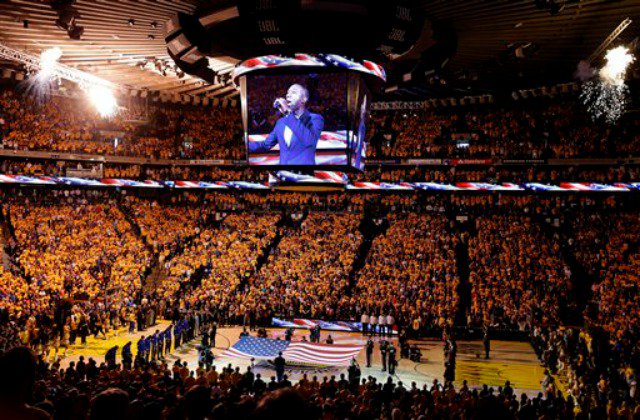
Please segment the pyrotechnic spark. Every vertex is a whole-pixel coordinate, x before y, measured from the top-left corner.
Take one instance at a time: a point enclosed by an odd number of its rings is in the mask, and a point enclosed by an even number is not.
[[[628,66],[636,59],[625,46],[622,46],[609,50],[606,55],[606,63],[597,73],[598,77],[584,82],[582,86],[581,99],[591,114],[594,120],[602,118],[609,123],[613,124],[620,118],[624,111],[627,100],[628,89],[625,83],[625,76]]]
[[[582,84],[582,91],[580,97],[595,121],[602,118],[607,122],[611,124],[615,123],[621,116],[626,106],[628,89],[624,83],[621,85],[611,85],[604,83],[600,80],[592,80]]]
[[[624,84],[625,74],[628,67],[636,58],[629,52],[628,48],[619,45],[619,47],[609,50],[606,55],[606,65],[600,70],[599,74],[602,81],[612,85],[620,86]]]

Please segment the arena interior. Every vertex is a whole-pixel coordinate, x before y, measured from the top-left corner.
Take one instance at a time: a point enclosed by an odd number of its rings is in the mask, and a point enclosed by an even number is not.
[[[383,2],[358,0],[3,0],[0,11],[0,419],[442,419],[640,419],[640,94],[640,2],[633,0],[388,0]]]

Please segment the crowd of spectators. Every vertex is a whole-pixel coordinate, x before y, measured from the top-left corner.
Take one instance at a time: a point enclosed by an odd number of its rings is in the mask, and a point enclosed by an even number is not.
[[[469,316],[472,322],[477,324],[506,325],[523,329],[531,329],[533,325],[556,325],[560,322],[559,309],[566,303],[570,272],[569,267],[562,260],[559,243],[546,237],[540,226],[533,221],[529,215],[497,215],[481,217],[476,220],[477,235],[469,240],[470,280],[472,287],[472,304]]]
[[[15,205],[9,205],[7,211],[10,215],[19,253],[16,259],[25,271],[26,276],[46,291],[58,293],[64,290],[72,295],[84,292],[92,298],[109,289],[128,294],[133,293],[148,262],[149,256],[145,248],[132,231],[130,226],[112,203],[90,203],[83,200],[71,200],[67,203],[49,204],[39,203],[22,203]]]
[[[616,156],[623,157],[634,155],[640,145],[640,135],[637,121],[633,117],[623,120],[613,127],[594,122],[572,97],[558,102],[535,101],[499,107],[492,105],[454,109],[408,111],[378,111],[372,114],[369,135],[371,140],[369,156],[381,158],[393,157],[484,158],[510,158],[533,159]]]
[[[640,146],[640,123],[631,115],[613,127],[592,121],[575,98],[567,97],[550,102],[542,101],[416,111],[376,111],[372,113],[368,133],[370,141],[368,156],[374,158],[505,158],[529,159],[633,156]],[[221,159],[242,160],[246,157],[240,114],[237,108],[179,106],[170,104],[154,104],[145,108],[131,103],[112,119],[101,119],[83,99],[53,98],[42,103],[9,88],[0,91],[0,133],[4,149],[31,150],[127,156],[161,159]],[[264,99],[269,116],[257,111],[251,117],[251,127],[260,126],[259,131],[268,131],[272,125],[270,119],[273,97]],[[335,102],[330,91],[318,93],[316,111],[327,113],[324,121],[332,121],[334,105],[323,108],[322,104]]]
[[[9,271],[2,270],[3,298],[0,308],[7,318],[18,325],[20,341],[30,345],[41,354],[47,354],[50,346],[56,348],[66,347],[78,337],[84,343],[87,335],[94,334],[106,337],[105,333],[126,323],[135,311],[134,300],[138,299],[142,281],[151,261],[151,255],[113,201],[101,194],[74,194],[67,191],[41,197],[14,197],[3,204],[3,217],[10,230],[6,249],[13,259]]]
[[[610,336],[606,331],[594,325],[581,330],[577,328],[553,328],[535,327],[532,336],[532,345],[547,368],[558,377],[566,395],[574,401],[573,414],[577,417],[635,419],[640,413],[637,377],[640,348],[636,334],[630,334],[617,338]]]
[[[470,388],[465,381],[456,391],[452,384],[434,380],[431,385],[417,386],[415,382],[407,385],[390,377],[386,382],[371,377],[360,379],[355,375],[327,378],[305,377],[293,385],[288,379],[276,383],[275,377],[268,380],[249,368],[244,371],[230,366],[219,371],[202,366],[190,371],[185,362],[142,364],[134,369],[110,368],[91,359],[62,370],[58,364],[49,365],[35,359],[26,348],[16,348],[0,357],[0,368],[5,372],[0,383],[0,408],[10,420],[26,418],[86,418],[95,419],[164,418],[197,420],[250,418],[254,419],[293,418],[318,419],[361,419],[380,418],[399,419],[458,418],[575,418],[573,397],[566,398],[550,391],[529,398],[526,394],[517,395],[508,381],[501,387]],[[602,414],[601,410],[587,408],[583,415]],[[629,416],[633,412],[627,407],[619,413]]]
[[[217,226],[203,231],[182,253],[167,264],[169,275],[164,281],[159,291],[160,298],[171,302],[170,306],[203,308],[209,311],[214,308],[221,321],[227,323],[243,323],[245,315],[251,314],[254,318],[265,309],[255,303],[251,303],[242,296],[241,284],[256,273],[258,261],[276,236],[276,225],[281,217],[274,213],[257,214],[247,213],[237,214],[233,213],[226,216]]]
[[[179,193],[147,199],[116,191],[27,190],[3,195],[3,217],[8,228],[6,249],[15,266],[0,269],[0,345],[13,348],[20,340],[46,359],[49,347],[60,351],[91,334],[100,337],[139,318],[139,306],[151,304],[158,315],[171,319],[194,310],[214,313],[222,323],[240,325],[266,324],[271,316],[358,320],[362,314],[393,320],[396,327],[420,334],[431,328],[449,329],[461,305],[459,251],[466,246],[469,256],[470,324],[529,331],[545,365],[565,376],[572,399],[546,407],[555,396],[540,399],[535,408],[539,414],[562,407],[575,414],[610,410],[631,414],[637,407],[634,381],[638,357],[638,274],[640,221],[636,212],[618,210],[622,204],[609,197],[562,196],[478,195],[244,193]],[[591,306],[586,312],[587,330],[571,332],[563,328],[563,310],[571,299],[572,277],[563,253],[568,251],[595,276]],[[461,410],[466,397],[477,404],[484,398],[499,398],[514,414],[527,405],[499,391],[471,397],[474,392],[446,387],[438,392],[450,394],[447,406]],[[166,273],[153,294],[143,295],[142,285],[155,256]],[[567,249],[561,247],[561,229],[553,224],[565,225],[572,238]],[[373,240],[361,267],[356,264],[366,240]],[[139,375],[161,375],[157,365],[140,370]],[[106,368],[98,368],[101,373],[87,386],[98,386],[99,377],[110,377]],[[463,213],[472,219],[465,229],[455,218]],[[44,379],[56,381],[56,370],[41,370]],[[207,378],[206,372],[198,371],[193,379]],[[60,380],[67,387],[66,371]],[[204,387],[215,385],[200,379]]]
[[[290,318],[296,316],[311,318],[334,319],[346,316],[339,308],[341,298],[349,283],[349,274],[363,237],[358,229],[362,216],[358,214],[340,214],[312,212],[301,223],[300,228],[288,227],[281,233],[282,238],[276,249],[269,255],[268,260],[251,281],[245,298],[249,305],[267,306],[275,315]]]
[[[200,205],[191,205],[191,201],[178,202],[174,196],[169,203],[160,203],[155,200],[140,199],[134,196],[127,196],[125,206],[127,213],[131,215],[135,221],[135,225],[140,228],[140,234],[143,239],[152,249],[154,254],[162,263],[166,257],[177,252],[188,238],[198,235],[200,231],[200,226],[205,223],[208,215],[206,211]]]
[[[90,412],[92,418],[190,418],[286,417],[287,413],[310,418],[537,418],[638,418],[637,374],[640,364],[640,221],[636,208],[619,212],[617,199],[570,196],[367,194],[255,193],[183,194],[147,199],[116,192],[45,190],[2,192],[3,238],[7,255],[0,272],[0,416],[79,418]],[[391,382],[305,379],[294,385],[261,382],[252,372],[224,371],[154,363],[127,369],[110,369],[91,361],[61,370],[57,357],[48,358],[91,335],[106,339],[108,332],[135,322],[140,329],[153,323],[155,314],[174,320],[194,310],[214,313],[223,324],[266,324],[271,316],[359,320],[361,315],[392,320],[398,328],[420,333],[433,328],[449,330],[462,303],[460,257],[466,248],[469,258],[469,302],[467,325],[527,330],[543,363],[566,383],[567,398],[558,395],[550,385],[538,398],[516,397],[512,388],[470,390],[465,383],[456,390],[448,383],[420,389]],[[634,156],[640,148],[640,121],[627,117],[614,127],[595,124],[574,103],[530,102],[506,109],[498,106],[404,112],[374,112],[369,126],[370,158],[503,158],[530,159]],[[84,102],[62,97],[41,104],[7,88],[0,91],[0,137],[3,149],[125,156],[156,159],[243,159],[245,154],[238,109],[132,105],[104,121]],[[353,181],[517,182],[625,182],[638,180],[638,166],[623,164],[607,166],[529,166],[480,164],[443,166],[372,166]],[[125,163],[86,164],[61,160],[3,158],[2,174],[66,176],[68,170],[89,168],[103,178],[266,181],[266,173],[243,167],[129,164]],[[566,309],[575,309],[574,276],[568,264],[574,262],[588,274],[590,290],[583,329],[563,327]],[[153,265],[162,275],[149,296],[142,288]],[[23,344],[39,355],[37,364],[25,349],[9,350]],[[257,114],[251,123],[272,126],[266,118]],[[470,217],[466,227],[456,216]]]
[[[401,213],[388,216],[390,225],[385,233],[376,237],[363,268],[359,273],[353,295],[345,300],[361,314],[373,315],[377,317],[391,315],[399,325],[409,326],[416,335],[426,327],[437,326],[443,328],[450,327],[458,304],[457,286],[460,284],[455,262],[455,249],[458,239],[448,231],[449,223],[445,215],[436,213],[432,214]]]
[[[585,270],[587,274],[593,277],[599,276],[603,262],[604,250],[608,236],[611,231],[609,225],[612,221],[608,216],[599,212],[595,212],[591,211],[578,214],[575,218],[572,224],[572,235],[568,242],[572,248],[572,252],[575,258]]]
[[[245,156],[240,127],[240,120],[236,109],[218,108],[186,108],[153,106],[143,111],[134,105],[130,105],[109,119],[102,119],[85,101],[78,99],[55,97],[43,103],[12,89],[0,90],[0,132],[3,148],[13,150],[27,150],[123,156],[132,156],[157,159],[239,159]]]
[[[640,261],[640,218],[637,213],[620,213],[610,222],[611,226],[600,253],[598,282],[594,284],[592,300],[595,305],[592,322],[606,330],[614,339],[621,339],[629,333],[637,334],[640,329]]]

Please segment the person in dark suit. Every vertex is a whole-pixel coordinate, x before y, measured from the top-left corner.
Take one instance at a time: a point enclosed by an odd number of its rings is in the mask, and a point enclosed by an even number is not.
[[[289,380],[287,375],[283,375],[283,378],[279,385],[281,389],[282,388],[288,388],[292,387],[292,382],[290,381]]]
[[[366,344],[366,365],[367,367],[371,367],[371,359],[374,348],[374,344],[372,339],[369,339]]]
[[[145,345],[146,347],[145,335],[141,336],[137,343],[137,355],[141,357],[143,359],[145,359],[146,348]]]
[[[288,89],[286,98],[277,98],[273,105],[278,108],[283,115],[276,123],[272,132],[262,141],[252,141],[248,142],[249,153],[260,153],[268,151],[278,144],[280,153],[280,165],[315,165],[315,157],[317,145],[324,127],[324,120],[321,115],[309,112],[306,107],[309,97],[308,91],[303,85],[295,84]]]
[[[388,351],[388,370],[390,375],[395,375],[395,371],[397,363],[397,358],[396,353],[397,351],[393,345],[394,344],[389,344],[387,351]]]
[[[485,325],[483,335],[483,343],[485,354],[485,359],[489,359],[490,355],[490,344],[489,327]]]
[[[253,390],[256,396],[260,396],[266,391],[267,385],[261,378],[261,377],[260,373],[256,374],[255,379],[253,386]]]
[[[106,362],[108,368],[111,369],[115,369],[116,365],[116,357],[117,351],[119,347],[116,345],[108,350],[105,355],[105,364]]]
[[[217,321],[214,321],[211,326],[209,334],[210,343],[211,347],[215,348],[216,346],[216,341],[217,329],[218,325]]]
[[[387,356],[388,348],[386,340],[382,340],[379,345],[381,354],[382,367],[382,371],[386,371],[387,369]]]
[[[132,342],[130,341],[123,346],[121,353],[122,357],[122,361],[124,369],[128,370],[131,369],[133,359],[131,349]]]
[[[283,379],[285,368],[286,363],[284,358],[282,356],[282,352],[279,352],[279,356],[274,359],[274,364],[276,372],[276,374],[278,382],[281,382]]]

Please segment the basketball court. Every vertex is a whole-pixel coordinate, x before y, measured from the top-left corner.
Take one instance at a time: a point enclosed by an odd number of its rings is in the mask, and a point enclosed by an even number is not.
[[[484,384],[495,387],[503,386],[508,379],[516,391],[536,395],[541,389],[544,370],[528,342],[492,341],[490,359],[485,359],[482,341],[458,341],[458,351],[455,386],[460,386],[466,378],[470,387],[479,387]],[[394,381],[402,381],[408,388],[413,381],[420,387],[426,384],[431,385],[434,379],[443,380],[444,364],[443,343],[438,340],[414,341],[422,351],[422,359],[420,363],[413,362],[406,359],[400,359],[394,377]],[[78,360],[79,356],[92,357],[100,363],[104,361],[104,354],[111,347],[117,344],[120,348],[129,341],[132,341],[132,352],[136,353],[136,343],[140,336],[151,334],[157,329],[162,330],[170,323],[162,320],[158,325],[141,332],[130,334],[125,330],[120,330],[117,335],[113,332],[109,333],[107,340],[92,337],[88,338],[86,346],[77,345],[70,348],[62,362],[64,368],[69,362]],[[379,381],[387,381],[388,373],[382,371],[381,358],[379,348],[380,337],[374,337],[375,344],[371,368],[366,368],[366,357],[364,347],[368,338],[356,333],[323,331],[320,338],[323,344],[330,334],[336,344],[360,344],[363,348],[356,358],[362,370],[362,378],[374,377]],[[216,348],[212,350],[216,356],[214,365],[219,369],[228,365],[239,366],[242,371],[252,363],[246,360],[225,357],[221,354],[237,341],[242,330],[239,326],[230,328],[219,328],[216,338]],[[306,373],[310,379],[316,375],[320,381],[325,376],[335,375],[337,379],[341,373],[347,374],[346,368],[330,366],[296,366],[286,370],[291,381],[299,380]],[[197,365],[199,340],[195,340],[188,345],[171,353],[166,360],[170,365],[176,360],[187,361],[190,368],[195,369]],[[254,371],[261,374],[267,380],[276,374],[269,362],[255,362]],[[284,338],[284,329],[268,329],[268,338]],[[308,334],[306,330],[296,330],[292,340],[301,340],[303,335]],[[399,349],[397,338],[389,338],[391,342]],[[118,351],[118,362],[121,355]]]

